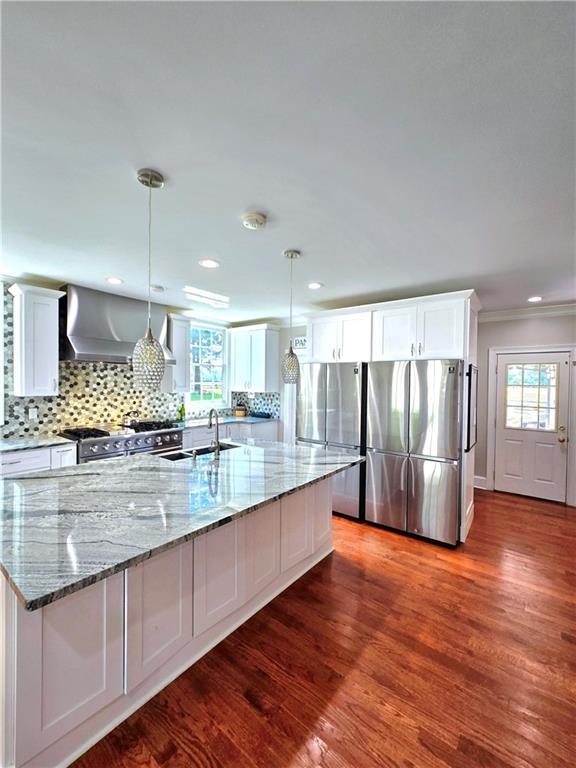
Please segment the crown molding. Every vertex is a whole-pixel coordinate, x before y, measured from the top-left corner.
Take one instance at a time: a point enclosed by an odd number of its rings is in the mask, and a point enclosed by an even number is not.
[[[551,305],[538,307],[521,308],[496,311],[480,311],[478,315],[478,322],[481,323],[540,318],[548,317],[576,315],[576,303],[559,305]]]

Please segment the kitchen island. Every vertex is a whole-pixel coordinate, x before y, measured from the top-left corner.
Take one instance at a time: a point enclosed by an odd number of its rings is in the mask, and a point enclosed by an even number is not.
[[[148,455],[101,461],[4,481],[2,485],[2,517],[0,529],[1,693],[0,765],[33,768],[67,765],[274,597],[332,551],[330,476],[364,460],[347,454],[275,443],[242,445],[222,453],[218,462],[211,455],[174,462]]]

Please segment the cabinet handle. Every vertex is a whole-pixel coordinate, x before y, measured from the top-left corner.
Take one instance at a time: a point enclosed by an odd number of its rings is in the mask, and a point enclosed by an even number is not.
[[[57,391],[57,382],[56,378],[53,378],[52,383],[52,391],[55,392]]]
[[[336,358],[335,354],[336,352],[335,348],[332,349],[332,355],[334,361]]]
[[[412,341],[411,348],[411,355],[413,358],[414,354],[414,344]]]
[[[13,460],[11,461],[6,461],[2,463],[5,465],[13,465],[20,464],[22,460]]]
[[[422,344],[420,341],[418,344],[418,354],[421,355],[422,353]]]
[[[340,361],[341,357],[341,348],[338,348],[338,358]]]

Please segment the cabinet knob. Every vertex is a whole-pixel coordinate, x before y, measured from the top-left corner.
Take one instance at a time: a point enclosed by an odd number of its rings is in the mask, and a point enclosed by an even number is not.
[[[422,353],[422,346],[423,346],[421,342],[419,342],[418,345],[418,354],[421,355]]]

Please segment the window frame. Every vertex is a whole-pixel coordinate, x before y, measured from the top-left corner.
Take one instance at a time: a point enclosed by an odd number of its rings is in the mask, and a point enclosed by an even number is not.
[[[539,362],[505,364],[504,397],[504,429],[531,432],[554,433],[558,431],[558,402],[559,393],[558,389],[560,372],[558,363]],[[554,405],[544,407],[540,405],[540,392],[542,388],[551,389],[550,385],[542,387],[541,380],[541,372],[542,366],[552,366],[556,366],[555,383],[554,387],[555,393]],[[520,420],[522,424],[522,415],[524,410],[535,410],[537,415],[537,427],[511,426],[508,422],[509,408],[515,408],[520,410]],[[538,383],[534,385],[528,385],[524,384],[525,366],[538,366]],[[536,406],[524,405],[524,390],[529,387],[537,388]],[[509,384],[509,371],[510,367],[520,367],[522,371],[522,380],[520,384]],[[554,423],[552,428],[540,427],[540,411],[548,411],[553,415]],[[520,405],[509,404],[509,387],[519,387],[521,391]]]
[[[190,389],[185,395],[185,407],[187,416],[195,416],[200,412],[215,408],[218,410],[230,408],[229,369],[229,339],[226,326],[202,322],[190,319],[189,344],[190,358],[189,362],[190,370]],[[193,354],[192,335],[193,329],[222,333],[222,400],[192,400],[191,397],[195,383],[194,370],[195,365],[201,365],[201,363],[193,363]]]

